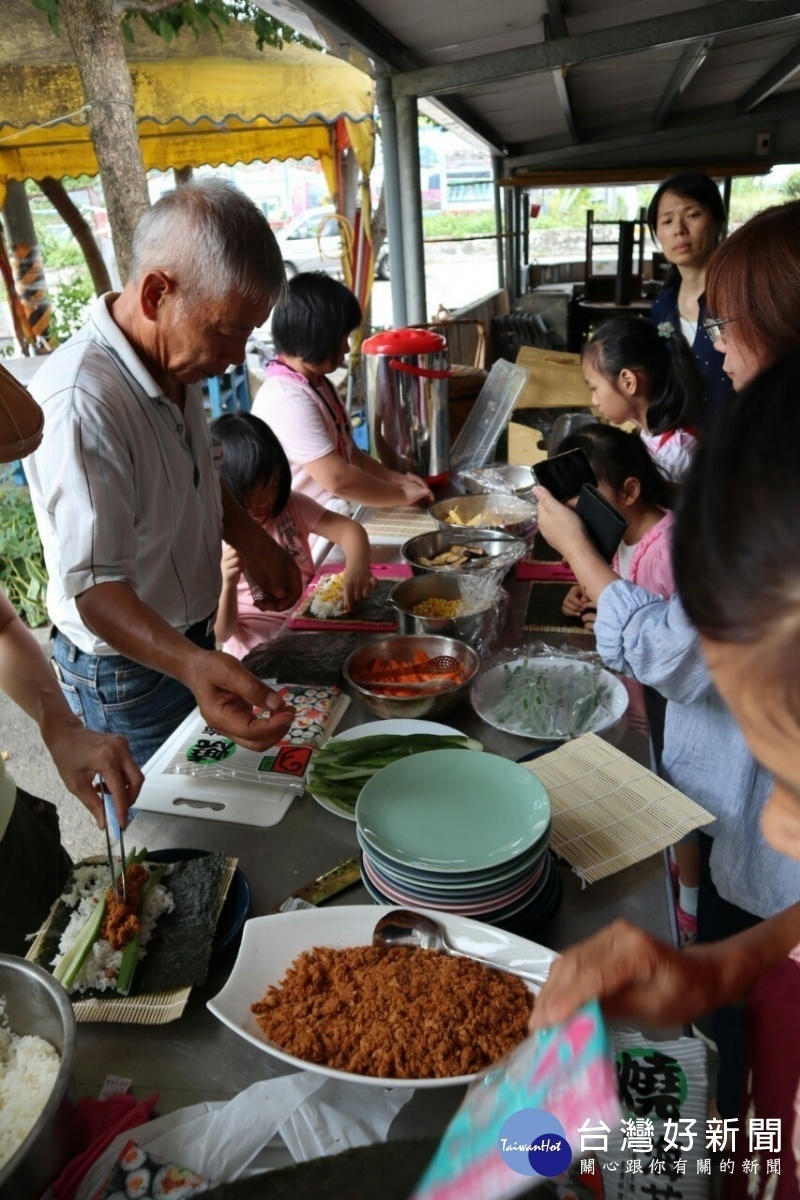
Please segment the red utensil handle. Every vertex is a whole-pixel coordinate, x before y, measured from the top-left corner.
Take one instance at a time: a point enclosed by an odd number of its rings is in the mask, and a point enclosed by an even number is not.
[[[452,377],[452,368],[448,368],[437,370],[420,367],[416,367],[410,364],[406,364],[396,359],[389,360],[389,367],[394,370],[426,378],[437,378],[442,379]]]

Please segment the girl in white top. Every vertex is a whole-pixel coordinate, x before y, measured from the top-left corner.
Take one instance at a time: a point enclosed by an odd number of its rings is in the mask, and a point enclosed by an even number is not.
[[[584,377],[592,393],[593,402],[610,423],[618,425],[631,421],[638,425],[643,442],[663,473],[672,481],[680,481],[687,470],[701,430],[705,422],[705,387],[692,352],[682,338],[672,336],[674,331],[664,323],[657,328],[645,319],[627,316],[612,319],[602,324],[584,349],[582,359]]]
[[[386,507],[432,502],[433,496],[422,478],[393,471],[361,451],[354,443],[350,420],[336,390],[326,376],[343,364],[352,331],[362,322],[362,311],[355,296],[343,285],[322,272],[302,273],[289,280],[286,297],[274,309],[271,332],[279,356],[266,368],[265,381],[253,402],[252,411],[271,427],[284,447],[292,469],[292,490],[308,495],[326,507],[334,496],[358,504]]]

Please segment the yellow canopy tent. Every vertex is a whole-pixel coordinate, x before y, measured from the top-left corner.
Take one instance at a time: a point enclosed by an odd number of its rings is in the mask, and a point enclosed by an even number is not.
[[[309,156],[320,160],[333,195],[337,194],[336,156],[345,139],[350,141],[364,176],[370,175],[374,151],[373,88],[369,77],[337,58],[287,42],[282,50],[257,48],[252,28],[233,23],[220,39],[212,33],[197,39],[188,31],[167,44],[138,22],[135,43],[125,46],[133,82],[138,129],[146,169],[227,164]],[[6,179],[94,175],[99,171],[85,122],[83,93],[68,38],[54,36],[44,15],[33,8],[29,0],[3,0],[3,36],[0,46],[0,188]]]
[[[333,199],[339,209],[341,151],[350,144],[366,181],[374,160],[373,85],[369,77],[340,59],[292,43],[259,51],[251,26],[232,22],[220,40],[213,32],[197,39],[187,31],[168,44],[137,22],[135,42],[125,46],[133,84],[138,132],[145,168],[165,169],[311,157],[320,161]],[[0,209],[5,201],[6,181],[98,174],[98,166],[88,129],[82,88],[69,41],[53,33],[44,14],[34,9],[30,0],[3,0],[3,38],[0,44]],[[342,216],[345,277],[365,304],[373,280],[369,222],[356,238]],[[19,273],[28,247],[14,247]],[[362,190],[362,202],[370,203],[367,185]]]

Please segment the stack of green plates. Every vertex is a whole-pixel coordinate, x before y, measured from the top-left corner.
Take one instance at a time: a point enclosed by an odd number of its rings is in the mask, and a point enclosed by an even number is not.
[[[550,804],[547,792],[536,776],[510,760],[491,754],[466,754],[459,750],[435,750],[399,760],[375,775],[363,788],[356,807],[357,834],[362,853],[362,880],[376,903],[436,909],[526,931],[549,920],[561,900],[558,871],[549,852]]]

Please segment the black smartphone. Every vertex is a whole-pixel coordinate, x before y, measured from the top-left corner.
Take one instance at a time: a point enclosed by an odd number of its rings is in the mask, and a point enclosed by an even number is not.
[[[606,562],[611,562],[627,528],[628,522],[618,510],[599,493],[593,485],[584,485],[581,490],[575,512],[584,522],[591,538],[599,552]]]
[[[563,504],[579,495],[582,487],[587,484],[596,486],[597,480],[585,452],[581,449],[573,449],[537,463],[533,469],[538,483],[547,488],[556,499]]]

